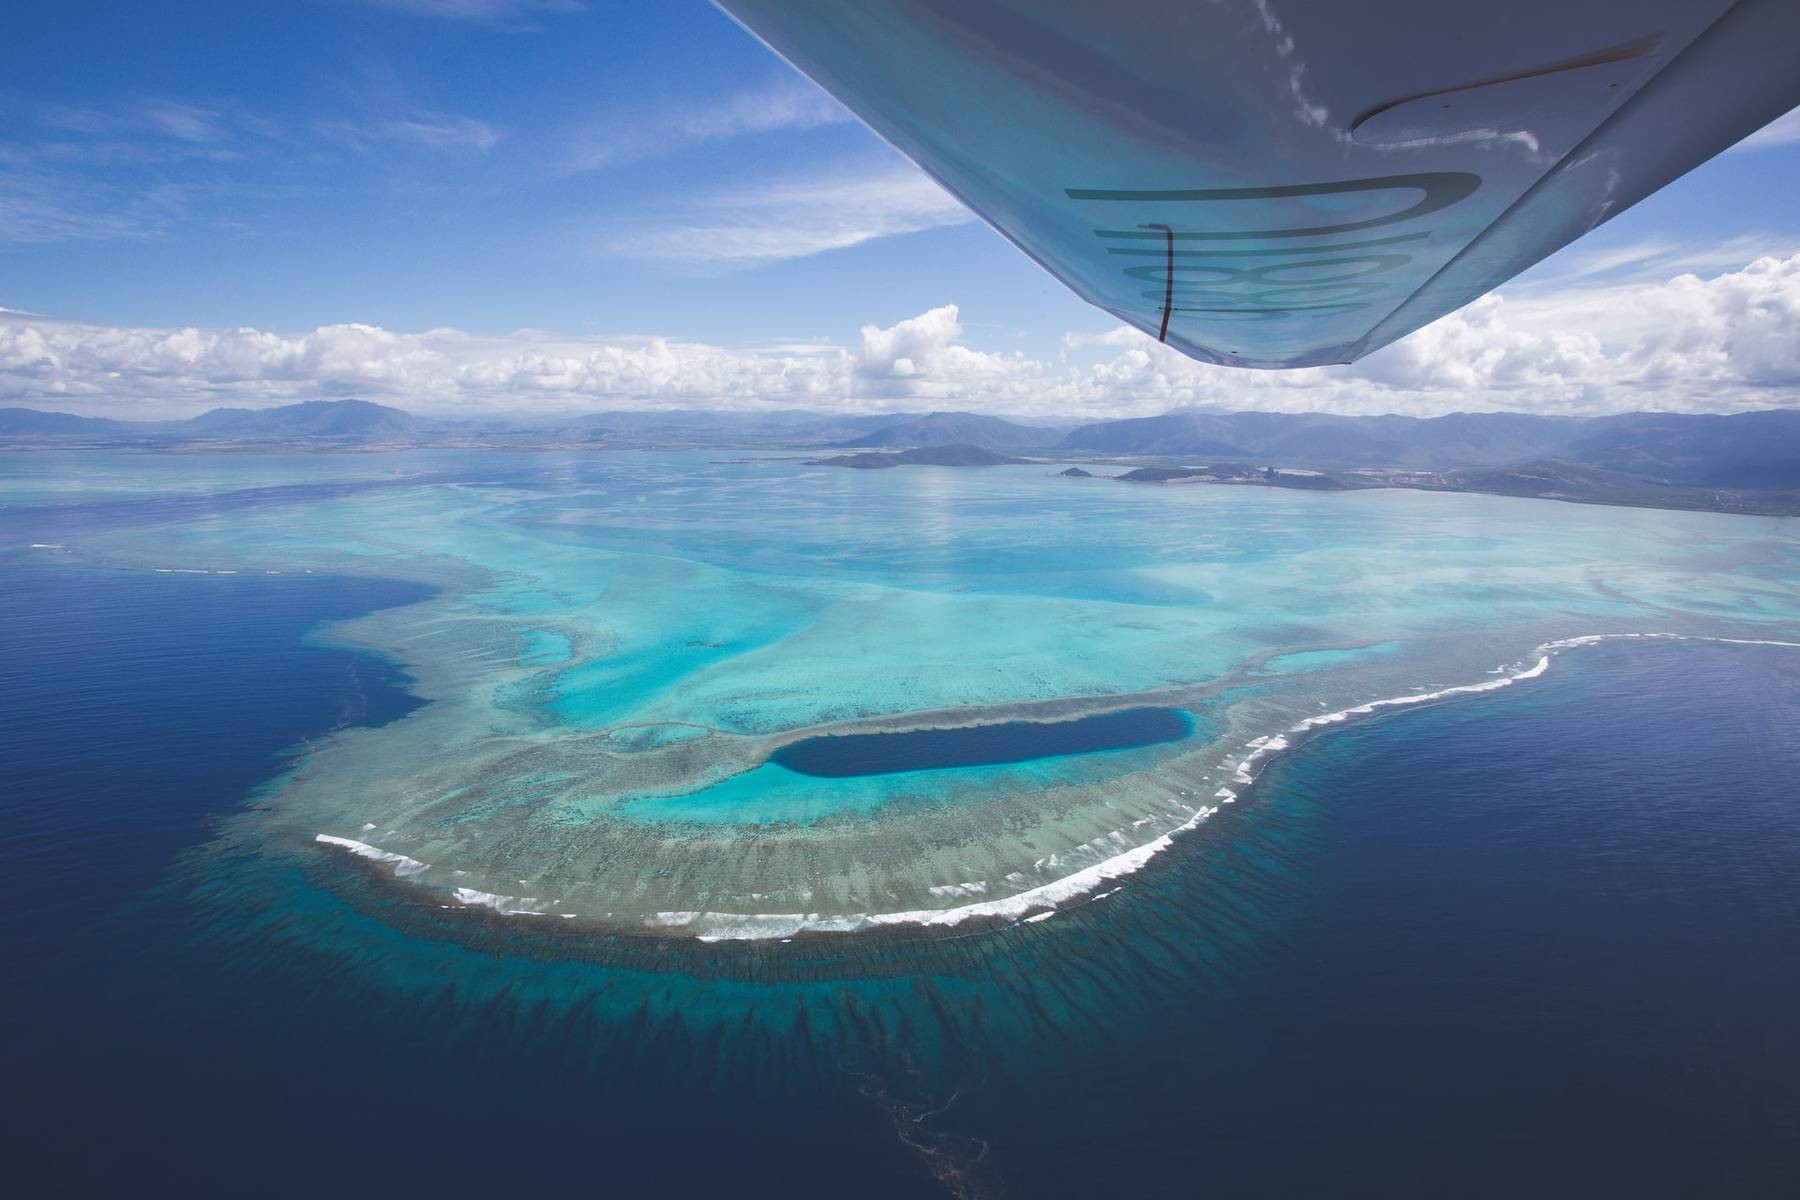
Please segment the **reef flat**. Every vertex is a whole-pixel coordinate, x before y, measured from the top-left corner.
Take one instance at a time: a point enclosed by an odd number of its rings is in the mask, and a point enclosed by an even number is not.
[[[432,906],[583,931],[736,940],[1037,921],[1113,888],[1174,843],[1228,817],[1247,783],[1295,735],[1386,704],[1499,687],[1542,671],[1550,649],[1591,634],[1671,634],[1783,641],[1798,629],[1793,542],[1781,520],[1569,509],[1494,497],[1378,491],[1327,494],[1273,489],[1067,489],[1041,466],[847,473],[774,458],[712,463],[697,452],[585,456],[416,453],[360,456],[343,481],[283,502],[308,463],[220,464],[235,485],[129,532],[98,533],[46,551],[153,571],[367,575],[430,584],[431,598],[329,627],[327,640],[376,652],[404,669],[423,707],[380,728],[347,729],[315,742],[244,821],[261,846],[330,870],[375,872]],[[855,774],[808,774],[782,762],[812,740],[1106,722],[1143,709],[1185,713],[1180,735],[1060,752]]]

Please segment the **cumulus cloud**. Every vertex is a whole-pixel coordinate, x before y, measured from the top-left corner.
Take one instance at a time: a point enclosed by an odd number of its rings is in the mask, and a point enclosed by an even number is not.
[[[853,347],[815,339],[743,349],[658,337],[576,338],[533,332],[490,337],[446,329],[407,334],[362,324],[331,325],[296,334],[251,329],[153,329],[108,327],[0,310],[0,401],[107,415],[175,415],[217,404],[257,404],[354,394],[439,413],[661,407],[882,409],[927,404],[1070,419],[1139,415],[1187,404],[1292,411],[1436,413],[1496,409],[1583,414],[1646,408],[1674,411],[1727,411],[1800,405],[1800,256],[1762,258],[1734,272],[1577,289],[1522,300],[1488,296],[1352,366],[1281,372],[1243,371],[1198,364],[1132,330],[1067,336],[1054,359],[967,346],[957,306],[944,305],[888,326],[865,325]]]
[[[859,372],[870,378],[912,378],[934,367],[962,334],[958,308],[952,304],[938,307],[884,329],[875,325],[864,325],[860,332]]]
[[[123,415],[185,412],[215,404],[260,404],[348,394],[375,397],[432,411],[472,411],[497,408],[590,408],[634,404],[715,404],[733,408],[803,398],[823,403],[839,398],[850,372],[846,353],[743,351],[660,338],[568,339],[527,332],[491,338],[448,329],[404,334],[364,324],[338,324],[290,335],[254,329],[147,329],[98,326],[0,310],[0,397],[7,403],[57,402],[58,407]]]
[[[1112,357],[1090,368],[1083,394],[1091,398],[1156,398],[1161,404],[1207,404],[1265,409],[1430,414],[1489,409],[1585,414],[1642,409],[1717,412],[1800,404],[1800,255],[1761,258],[1741,269],[1706,278],[1687,272],[1665,280],[1563,290],[1516,300],[1493,293],[1352,365],[1285,372],[1231,372],[1196,364],[1142,337]]]
[[[1046,384],[1046,367],[1019,354],[1003,355],[982,352],[960,344],[963,331],[956,305],[943,305],[885,328],[870,324],[861,327],[855,369],[860,392],[877,396],[949,398],[956,394],[1019,393],[1022,386]]]

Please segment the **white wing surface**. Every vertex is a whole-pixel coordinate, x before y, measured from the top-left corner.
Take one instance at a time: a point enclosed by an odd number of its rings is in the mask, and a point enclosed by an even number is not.
[[[1292,367],[1352,361],[1460,307],[1800,103],[1800,0],[986,0],[716,0],[1081,297],[1201,361],[1244,367]]]

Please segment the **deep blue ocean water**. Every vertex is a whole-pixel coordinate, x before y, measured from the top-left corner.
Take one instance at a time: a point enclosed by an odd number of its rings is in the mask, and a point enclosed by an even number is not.
[[[1251,914],[1210,929],[1255,943],[1222,980],[1151,1023],[1129,1068],[1073,1059],[1061,1079],[1081,1116],[1058,1121],[1059,1149],[1008,1172],[1019,1195],[1090,1195],[1128,1177],[1159,1191],[1183,1181],[1215,1195],[1764,1196],[1791,1195],[1800,1152],[1800,770],[1800,653],[1690,643],[1659,646],[1602,645],[1565,658],[1533,685],[1385,716],[1322,737],[1274,764],[1259,784],[1250,834],[1218,851],[1257,900]],[[1145,1175],[1113,1148],[1147,1144]]]
[[[604,967],[564,972],[557,947],[507,929],[459,941],[425,924],[372,932],[354,964],[309,931],[340,926],[345,902],[296,872],[259,882],[287,890],[226,937],[239,896],[208,858],[216,823],[282,767],[284,750],[345,723],[389,721],[410,706],[395,667],[307,640],[319,623],[415,598],[416,587],[325,578],[172,576],[9,557],[0,571],[0,1018],[4,1173],[29,1195],[650,1195],[1785,1196],[1800,1165],[1800,652],[1709,643],[1604,644],[1563,655],[1544,678],[1489,695],[1394,712],[1327,733],[1276,761],[1233,813],[1108,897],[1028,931],[858,947],[808,969],[754,956],[717,971],[741,980],[815,970],[818,999],[881,1053],[853,1060],[810,1024],[690,1011],[715,967],[692,955],[658,984]],[[379,984],[367,955],[419,974],[406,988]],[[469,987],[476,970],[515,989]]]
[[[333,727],[390,721],[415,707],[399,670],[371,657],[305,644],[304,637],[319,624],[422,598],[425,588],[370,580],[175,575],[87,568],[9,556],[0,572],[0,723],[6,747],[0,773],[0,953],[54,953],[73,929],[83,929],[156,881],[174,852],[204,837],[209,822],[240,806],[246,793],[279,769],[281,753]]]
[[[305,641],[319,624],[419,598],[420,587],[341,578],[172,575],[39,564],[14,554],[0,571],[0,954],[0,1078],[0,1161],[23,1195],[155,1196],[509,1194],[513,1188],[612,1195],[739,1194],[756,1179],[784,1178],[804,1194],[834,1194],[869,1183],[929,1192],[933,1186],[880,1111],[856,1100],[851,1082],[832,1097],[797,1096],[783,1109],[741,1112],[749,1080],[732,1080],[728,1053],[647,1038],[621,1063],[574,1015],[535,1019],[500,1003],[470,1014],[455,1004],[453,977],[437,1005],[398,1002],[318,957],[275,955],[247,967],[236,948],[211,944],[186,921],[193,900],[157,890],[173,856],[198,844],[305,740],[349,723],[380,724],[413,708],[399,671],[381,661]]]

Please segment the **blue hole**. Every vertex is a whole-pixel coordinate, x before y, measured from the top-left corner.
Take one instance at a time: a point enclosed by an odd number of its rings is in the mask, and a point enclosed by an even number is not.
[[[869,734],[831,735],[800,740],[778,749],[769,761],[793,771],[811,776],[843,777],[998,764],[1155,745],[1185,738],[1194,730],[1191,716],[1181,710],[1164,707],[1142,707],[1117,712],[1056,722],[1017,721],[957,728]]]

